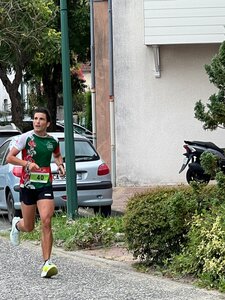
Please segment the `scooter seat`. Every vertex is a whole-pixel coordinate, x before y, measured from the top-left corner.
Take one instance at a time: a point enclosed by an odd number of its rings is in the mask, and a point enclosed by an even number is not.
[[[210,148],[215,150],[223,154],[224,154],[224,150],[215,145],[214,143],[210,142],[194,141],[183,141],[187,144],[192,145],[196,145],[201,146],[206,148]]]

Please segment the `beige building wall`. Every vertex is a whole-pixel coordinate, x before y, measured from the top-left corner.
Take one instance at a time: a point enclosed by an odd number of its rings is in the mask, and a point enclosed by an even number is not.
[[[225,147],[225,139],[223,129],[211,132],[203,130],[201,123],[194,118],[194,105],[200,99],[206,101],[211,94],[215,92],[215,88],[209,81],[203,65],[208,64],[218,50],[219,44],[164,45],[160,47],[161,78],[156,78],[154,72],[154,64],[152,47],[144,45],[144,22],[142,1],[131,0],[127,1],[113,0],[114,58],[115,99],[116,107],[116,129],[117,185],[140,186],[146,185],[173,184],[185,182],[185,172],[178,174],[183,160],[183,148],[184,140],[202,140],[215,142],[218,146]]]

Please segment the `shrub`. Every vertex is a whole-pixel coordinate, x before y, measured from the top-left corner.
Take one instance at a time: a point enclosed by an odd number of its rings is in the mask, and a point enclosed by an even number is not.
[[[114,217],[106,218],[97,215],[93,217],[88,217],[79,219],[71,224],[70,223],[70,228],[73,229],[73,234],[65,240],[64,247],[67,250],[83,249],[88,248],[93,248],[97,246],[106,247],[113,245],[114,243],[118,241],[118,234],[123,233],[123,222],[122,218],[118,217]]]
[[[224,236],[225,228],[225,205],[221,205],[218,207],[214,207],[210,210],[204,211],[200,214],[193,217],[192,223],[188,235],[188,242],[180,254],[175,256],[172,261],[170,269],[173,272],[184,275],[191,274],[200,279],[199,284],[203,286],[207,286],[213,288],[218,288],[222,291],[225,291],[225,234]]]
[[[184,244],[181,253],[172,256],[171,261],[168,260],[169,271],[177,275],[193,275],[198,279],[199,285],[212,288],[217,288],[221,291],[225,291],[225,234],[224,236],[225,228],[225,176],[221,171],[216,174],[217,185],[211,189],[211,193],[204,196],[204,200],[208,198],[208,205],[204,207],[193,216],[191,221],[186,243]]]
[[[165,258],[169,258],[173,254],[179,252],[183,243],[185,243],[190,225],[190,221],[195,212],[203,209],[209,207],[210,197],[212,187],[201,186],[196,184],[193,188],[189,187],[185,187],[159,188],[151,190],[141,195],[136,195],[128,201],[126,212],[124,218],[124,227],[126,240],[128,245],[128,249],[132,251],[135,258],[139,257],[143,261],[148,264],[158,263],[158,264],[162,263]]]
[[[113,245],[115,243],[124,241],[123,226],[123,217],[115,217],[105,218],[99,215],[87,217],[81,217],[74,220],[68,222],[67,217],[64,215],[59,214],[54,216],[52,220],[52,227],[54,238],[54,243],[58,246],[63,246],[67,250],[83,249],[88,248],[93,248],[97,246],[106,247]],[[41,232],[41,224],[40,219],[36,225],[35,230],[31,233],[23,233],[21,237],[26,240],[26,239],[33,240],[40,240]]]

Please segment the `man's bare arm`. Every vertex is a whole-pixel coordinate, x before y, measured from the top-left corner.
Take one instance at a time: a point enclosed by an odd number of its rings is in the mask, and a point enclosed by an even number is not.
[[[65,168],[64,168],[62,155],[59,153],[56,155],[54,155],[55,163],[57,164],[59,173],[61,174],[59,175],[63,177],[64,175],[65,177]]]
[[[36,163],[25,161],[27,160],[23,160],[17,157],[17,155],[20,151],[14,147],[13,147],[8,154],[6,158],[6,162],[14,165],[18,165],[24,167],[24,168],[28,168],[30,171],[39,169],[39,167]]]

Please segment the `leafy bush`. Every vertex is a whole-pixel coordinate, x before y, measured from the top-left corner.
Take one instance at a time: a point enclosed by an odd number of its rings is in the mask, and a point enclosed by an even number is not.
[[[209,207],[211,193],[214,188],[210,187],[201,186],[197,183],[192,187],[157,188],[141,195],[136,195],[129,200],[124,218],[124,228],[128,249],[132,251],[136,259],[138,257],[147,264],[162,263],[165,258],[169,258],[173,254],[179,252],[183,243],[185,243],[190,225],[190,221],[195,212]]]
[[[221,291],[225,291],[225,233],[225,175],[221,172],[216,174],[217,185],[213,189],[210,195],[210,205],[198,212],[196,212],[191,221],[186,243],[184,244],[180,253],[175,255],[168,262],[169,270],[172,274],[181,275],[192,275],[198,279],[198,283],[202,286],[213,288],[217,288]]]
[[[105,218],[101,216],[93,216],[95,217],[83,218],[74,222],[71,226],[74,230],[74,234],[64,242],[64,248],[67,250],[81,249],[88,248],[92,248],[97,246],[101,246],[105,247],[110,246],[117,241],[118,233],[123,233],[122,218],[117,217]]]
[[[174,257],[172,261],[171,268],[172,271],[183,275],[192,274],[200,279],[199,283],[203,286],[207,286],[213,288],[218,288],[222,291],[225,291],[225,234],[224,236],[225,228],[225,206],[221,205],[220,207],[215,207],[211,210],[202,212],[201,214],[194,216],[191,225],[188,235],[188,242],[180,254]]]
[[[218,170],[218,166],[217,157],[211,153],[206,151],[202,153],[200,158],[201,164],[206,174],[208,174],[212,176],[213,177],[215,177],[216,173]]]

